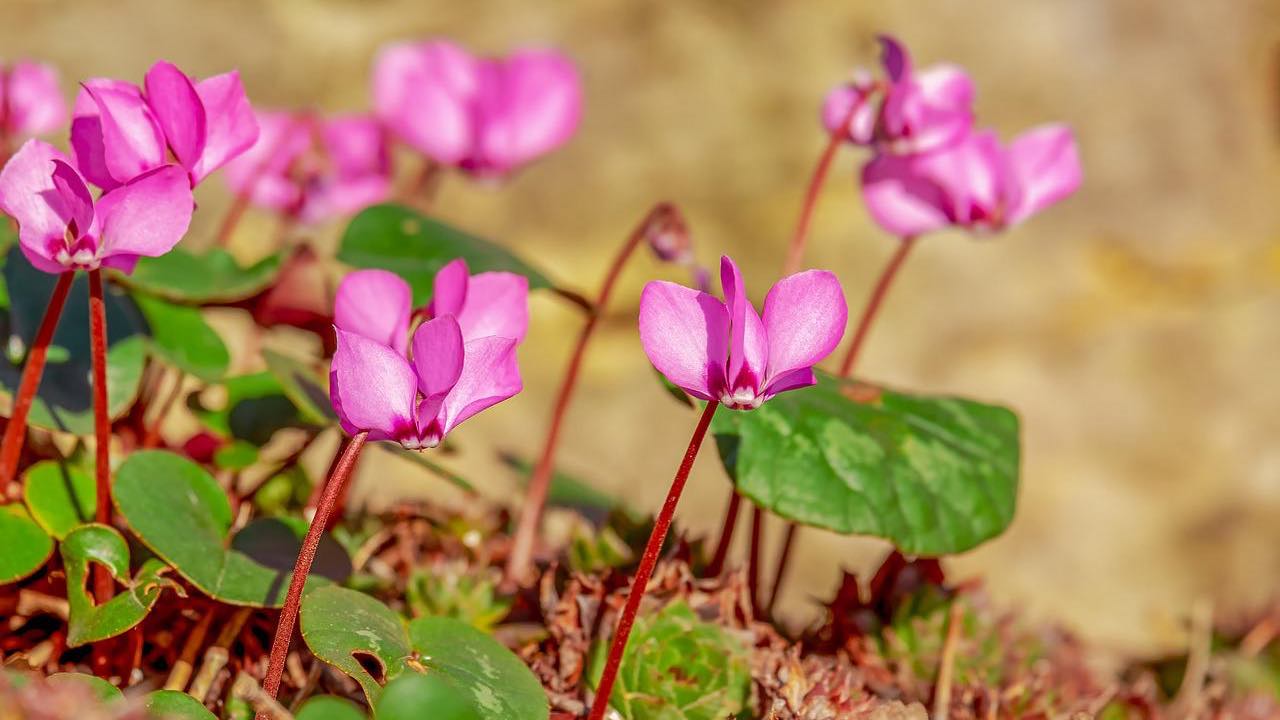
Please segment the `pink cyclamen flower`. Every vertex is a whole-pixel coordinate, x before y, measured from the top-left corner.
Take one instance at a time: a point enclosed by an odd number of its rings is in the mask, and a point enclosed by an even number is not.
[[[847,320],[847,307],[840,282],[830,271],[808,270],[779,280],[766,296],[763,314],[758,314],[745,295],[741,272],[727,255],[721,262],[721,282],[725,300],[671,282],[657,281],[647,283],[640,300],[639,326],[642,345],[652,364],[676,386],[703,400],[715,400],[732,409],[754,409],[778,393],[815,384],[814,366],[832,352],[842,338]]]
[[[256,116],[260,134],[252,148],[226,166],[224,174],[228,184],[237,194],[249,197],[254,204],[281,212],[305,223],[316,223],[352,213],[388,199],[391,193],[391,165],[385,133],[375,118],[363,115],[341,115],[328,118],[316,118],[306,113],[258,112]]]
[[[910,156],[880,155],[871,160],[862,171],[863,196],[871,215],[885,230],[901,237],[912,237],[950,226],[989,231],[1007,228],[1072,194],[1081,184],[1082,173],[1074,135],[1066,125],[1046,125],[1024,133],[1004,148],[992,131],[975,132],[957,146],[937,152]]]
[[[972,81],[962,69],[953,65],[936,65],[920,72],[915,71],[905,47],[893,37],[880,37],[885,81],[876,83],[866,72],[859,71],[850,83],[842,84],[828,93],[822,109],[822,120],[828,131],[834,132],[848,119],[848,139],[854,143],[877,145],[886,150],[899,153],[924,152],[946,147],[963,139],[972,127],[973,119],[972,103],[974,92]]]
[[[476,58],[457,45],[442,41],[390,45],[381,52],[373,69],[374,103],[378,117],[405,142],[434,161],[483,177],[502,176],[564,144],[575,132],[580,121],[582,98],[580,78],[572,62],[559,53],[545,50],[519,50],[504,58]]]
[[[33,266],[52,274],[75,270],[93,270],[103,266],[131,273],[140,256],[158,257],[169,251],[186,234],[194,204],[186,173],[179,165],[163,165],[136,177],[94,200],[83,177],[57,149],[43,141],[29,140],[0,171],[0,209],[18,221],[20,247]]]
[[[188,173],[191,187],[253,145],[258,135],[258,127],[236,70],[195,82],[171,63],[159,61],[147,72],[143,89],[123,81],[96,78],[85,82],[73,108],[71,143],[78,169],[91,182],[106,191],[169,162],[170,153]]]
[[[22,137],[44,134],[59,128],[66,122],[67,108],[60,89],[56,70],[49,65],[27,61],[20,61],[7,65],[0,64],[0,138]]]
[[[380,270],[362,270],[347,275],[339,287],[335,307],[335,327],[338,342],[331,369],[331,400],[344,429],[351,434],[368,430],[370,440],[392,440],[411,450],[434,447],[457,425],[479,412],[517,394],[522,388],[515,351],[527,328],[527,282],[509,273],[484,273],[468,277],[465,264],[455,261],[437,273],[435,308],[448,307],[417,327],[410,344],[408,333],[413,314],[411,288],[395,274]]]

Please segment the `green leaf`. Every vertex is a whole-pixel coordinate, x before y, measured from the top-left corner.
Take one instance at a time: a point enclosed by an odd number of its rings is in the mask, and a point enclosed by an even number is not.
[[[70,608],[67,639],[67,647],[76,647],[117,636],[134,627],[146,617],[164,589],[172,589],[180,595],[185,595],[180,585],[162,575],[171,568],[155,558],[146,559],[133,581],[128,580],[130,555],[128,545],[118,531],[108,526],[94,523],[80,526],[67,535],[59,546],[66,572],[68,601]],[[128,589],[99,605],[94,605],[94,600],[86,588],[91,562],[105,567],[114,578],[125,583]]]
[[[27,577],[43,566],[53,552],[55,542],[32,518],[25,507],[19,503],[0,505],[0,550],[0,580],[0,584],[13,582]]]
[[[377,700],[385,680],[405,672],[412,651],[403,621],[400,616],[374,598],[353,590],[331,586],[314,589],[303,598],[299,622],[301,634],[312,654],[358,681],[371,705]],[[375,668],[376,674],[371,674],[366,665]]]
[[[281,607],[290,581],[292,566],[301,544],[298,528],[273,519],[255,521],[229,540],[233,514],[228,498],[216,481],[200,466],[176,454],[162,451],[135,452],[120,466],[112,489],[115,506],[142,542],[201,591],[225,603],[255,607]],[[338,564],[351,568],[344,552],[326,535],[307,585],[327,583],[326,576]],[[325,559],[341,557],[341,564]],[[345,580],[345,575],[327,579]]]
[[[318,373],[302,361],[267,349],[261,352],[269,370],[279,383],[281,390],[299,411],[300,417],[304,422],[319,426],[325,426],[337,423],[337,417],[331,405],[326,378]]]
[[[488,718],[505,716],[482,715],[473,702],[471,697],[456,685],[437,675],[408,674],[397,678],[388,684],[377,703],[375,713],[377,720],[418,720],[428,717],[432,720],[484,720]]]
[[[1019,426],[1016,414],[1004,408],[956,398],[913,396],[843,380],[819,371],[817,386],[780,394],[753,411],[720,411],[712,424],[723,463],[740,491],[755,503],[787,519],[841,533],[870,535],[888,539],[906,554],[933,556],[965,551],[1001,533],[1013,518],[1019,473]]]
[[[313,696],[304,703],[294,716],[296,720],[366,720],[366,715],[356,704],[349,700],[334,696]]]
[[[170,301],[191,304],[204,304],[239,301],[252,296],[269,286],[280,269],[283,256],[279,254],[269,256],[248,267],[241,267],[230,253],[220,248],[211,249],[203,255],[196,255],[178,246],[161,257],[140,259],[132,276],[115,275],[118,282]]]
[[[271,372],[264,372],[227,378],[220,384],[226,393],[225,403],[217,408],[204,407],[198,394],[193,396],[187,405],[199,421],[214,433],[237,440],[243,440],[259,447],[267,443],[278,429],[303,426],[298,409],[286,395],[280,382]]]
[[[144,707],[149,716],[158,720],[216,720],[216,716],[201,703],[186,693],[173,690],[160,690],[149,693],[145,698]]]
[[[134,293],[133,297],[147,324],[150,336],[150,346],[155,354],[169,364],[206,382],[216,381],[225,374],[230,363],[229,351],[219,336],[205,321],[199,309],[188,306],[178,305],[141,293]]]
[[[412,645],[428,675],[436,674],[470,697],[482,718],[503,718],[507,720],[546,720],[549,716],[549,702],[542,684],[522,660],[491,636],[459,620],[441,617],[425,617],[410,621],[409,630]]]
[[[85,674],[65,672],[61,673],[55,673],[47,677],[47,682],[54,685],[59,684],[76,685],[88,689],[99,701],[108,702],[122,699],[123,695],[120,690],[110,683],[94,676]]]
[[[237,440],[223,446],[216,451],[214,457],[214,462],[220,469],[242,470],[251,466],[256,463],[259,457],[258,448],[251,443],[241,440]]]
[[[456,258],[464,258],[473,274],[486,271],[510,271],[527,277],[531,289],[550,288],[554,285],[546,276],[501,246],[473,236],[401,206],[387,204],[366,209],[353,219],[343,236],[338,254],[338,260],[358,268],[379,268],[397,273],[412,286],[415,305],[425,304],[431,298],[434,276],[439,269]]]
[[[28,422],[35,427],[86,435],[93,432],[90,346],[87,279],[85,273],[77,273],[51,345],[49,359]],[[6,328],[10,355],[16,349],[18,362],[0,360],[0,389],[11,396],[20,381],[23,359],[34,338],[56,284],[56,276],[36,270],[14,247],[4,263],[3,275],[11,296],[8,318],[0,317],[0,325]],[[113,419],[124,415],[136,400],[146,356],[145,321],[132,299],[109,284],[105,289],[108,343],[108,410]]]
[[[24,486],[24,500],[33,518],[46,532],[61,541],[75,527],[93,521],[96,509],[96,490],[94,478],[84,469],[71,464],[52,461],[42,461],[29,468],[25,473]]]

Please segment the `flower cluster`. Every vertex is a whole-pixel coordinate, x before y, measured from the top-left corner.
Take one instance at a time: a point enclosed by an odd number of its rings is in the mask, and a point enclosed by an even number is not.
[[[822,109],[822,119],[829,131],[841,133],[850,142],[871,147],[874,153],[861,172],[863,196],[872,217],[884,229],[900,237],[913,237],[949,227],[995,232],[1015,224],[1075,192],[1081,181],[1081,171],[1074,135],[1065,125],[1046,125],[1028,131],[1005,146],[992,131],[974,128],[973,83],[964,70],[947,64],[916,71],[905,48],[893,38],[882,37],[883,80],[874,80],[864,71],[829,93]]]

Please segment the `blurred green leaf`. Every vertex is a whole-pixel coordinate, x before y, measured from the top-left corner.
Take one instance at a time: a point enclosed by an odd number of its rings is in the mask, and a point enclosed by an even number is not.
[[[294,715],[296,720],[366,720],[366,715],[356,704],[347,699],[334,696],[314,696],[306,700]]]
[[[753,411],[719,411],[712,426],[722,461],[741,493],[759,505],[787,519],[841,533],[870,535],[890,540],[905,553],[931,556],[965,551],[1003,532],[1014,515],[1019,474],[1019,427],[1017,415],[1005,408],[957,398],[914,396],[843,380],[819,371],[817,386],[780,394]]]
[[[247,267],[241,267],[230,253],[220,248],[214,248],[201,255],[196,255],[181,247],[177,247],[159,258],[142,257],[131,276],[116,274],[115,279],[120,283],[170,301],[191,304],[203,304],[238,301],[252,296],[269,286],[280,269],[283,255],[277,254],[269,256]]]
[[[110,683],[92,675],[77,673],[64,672],[51,674],[47,679],[49,683],[54,685],[62,683],[77,685],[88,689],[98,700],[106,702],[122,699],[123,695],[120,690]]]
[[[397,678],[388,684],[377,703],[375,713],[377,720],[420,720],[428,717],[432,720],[483,720],[507,716],[482,715],[466,692],[446,679],[433,675],[408,674]]]
[[[337,417],[330,402],[327,379],[300,360],[267,349],[262,353],[270,372],[279,383],[282,391],[296,407],[303,421],[316,426],[327,426],[337,423]]]
[[[288,427],[301,427],[303,423],[298,409],[285,393],[281,383],[273,373],[264,372],[227,378],[220,385],[226,392],[225,402],[216,408],[203,406],[200,395],[193,395],[188,403],[190,410],[205,427],[221,436],[244,441],[259,447],[267,443],[278,430]]]
[[[0,572],[0,584],[12,582],[25,578],[43,566],[53,552],[54,540],[32,518],[26,507],[19,503],[0,505]]]
[[[150,693],[145,697],[144,708],[149,716],[158,720],[216,720],[216,716],[201,703],[186,693],[173,690],[158,690]]]
[[[256,463],[259,457],[258,447],[243,440],[236,440],[219,448],[214,455],[214,463],[218,468],[236,471],[242,470],[251,466]]]
[[[366,209],[353,219],[343,236],[338,254],[338,260],[358,268],[376,268],[392,271],[404,278],[412,286],[415,305],[425,304],[431,298],[434,276],[439,269],[456,258],[465,258],[472,274],[487,271],[510,271],[527,277],[531,289],[550,288],[553,284],[546,276],[501,246],[473,236],[402,206],[387,204]]]
[[[34,520],[48,533],[58,540],[64,539],[75,527],[93,521],[96,509],[96,492],[95,481],[91,474],[84,469],[71,464],[52,461],[42,461],[32,466],[26,471],[24,481],[24,500]]]
[[[141,293],[134,293],[132,297],[142,313],[148,327],[151,347],[157,356],[177,368],[207,382],[217,381],[225,374],[230,363],[230,355],[221,338],[205,321],[199,309],[175,304]]]

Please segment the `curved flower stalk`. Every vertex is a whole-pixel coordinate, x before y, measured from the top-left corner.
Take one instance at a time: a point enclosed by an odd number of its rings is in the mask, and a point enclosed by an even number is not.
[[[389,45],[380,52],[373,73],[374,103],[378,117],[400,139],[437,164],[460,169],[475,177],[503,177],[565,143],[579,127],[582,103],[581,81],[573,63],[555,51],[530,49],[518,50],[503,58],[477,58],[453,43],[436,40]]]
[[[330,372],[330,397],[343,429],[353,437],[326,483],[296,565],[272,647],[264,688],[273,698],[278,691],[302,593],[322,533],[366,441],[393,441],[409,449],[421,450],[437,446],[447,434],[472,416],[517,394],[522,388],[515,351],[528,329],[527,279],[511,273],[493,272],[470,275],[464,261],[458,259],[441,268],[435,279],[435,297],[427,313],[431,316],[409,335],[413,315],[411,287],[395,274],[380,270],[361,270],[345,276],[335,300],[335,329],[338,341]]]
[[[71,142],[78,169],[90,182],[105,190],[113,189],[139,175],[168,163],[170,155],[186,170],[191,187],[250,148],[258,137],[257,123],[236,70],[196,82],[172,64],[161,60],[148,71],[142,88],[124,81],[101,78],[85,81],[73,109]]]
[[[391,162],[385,132],[373,116],[350,114],[322,118],[303,112],[257,112],[256,120],[260,133],[253,146],[226,166],[224,174],[227,183],[236,195],[255,205],[282,213],[286,218],[310,225],[353,213],[389,198],[391,193]]]
[[[57,71],[50,65],[25,60],[6,64],[0,61],[0,163],[5,162],[12,150],[14,141],[33,136],[46,134],[61,127],[67,121],[67,107],[61,93]]]
[[[589,720],[604,720],[633,624],[690,471],[715,412],[721,403],[732,409],[752,410],[776,394],[815,383],[813,367],[839,345],[848,314],[840,281],[830,272],[810,270],[783,278],[767,294],[763,315],[758,315],[745,296],[741,273],[727,255],[721,262],[723,302],[714,296],[667,282],[650,282],[641,296],[639,323],[642,345],[652,364],[673,383],[692,395],[708,401],[653,528],[614,633]]]

